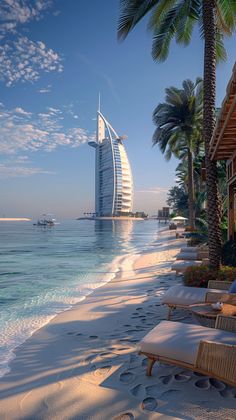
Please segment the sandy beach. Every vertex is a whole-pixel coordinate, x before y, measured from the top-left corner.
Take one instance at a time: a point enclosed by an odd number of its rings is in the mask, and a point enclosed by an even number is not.
[[[170,271],[171,264],[185,240],[176,240],[172,231],[161,231],[159,237],[145,253],[126,256],[119,259],[119,271],[115,279],[97,289],[83,301],[71,309],[58,315],[48,324],[39,330],[16,350],[16,356],[10,365],[11,371],[0,379],[0,418],[7,420],[23,419],[48,420],[76,419],[83,420],[176,419],[236,419],[236,390],[222,383],[176,367],[156,364],[153,370],[153,377],[145,377],[146,359],[138,355],[136,347],[141,338],[161,320],[166,318],[167,309],[160,304],[160,297],[168,287],[182,281]],[[172,320],[181,320],[185,322],[194,322],[188,312],[176,311]]]

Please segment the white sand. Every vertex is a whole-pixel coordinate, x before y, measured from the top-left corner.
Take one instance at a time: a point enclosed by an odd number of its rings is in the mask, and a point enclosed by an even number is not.
[[[159,303],[159,298],[166,288],[178,281],[170,270],[170,265],[184,241],[174,239],[174,232],[161,232],[161,239],[153,246],[153,250],[140,256],[134,255],[120,260],[120,276],[97,290],[74,308],[57,316],[47,325],[37,332],[16,350],[16,358],[10,363],[11,371],[0,380],[0,419],[11,420],[19,419],[26,420],[80,420],[179,419],[193,420],[198,419],[236,419],[236,391],[220,382],[211,382],[208,378],[200,376],[176,367],[163,365],[154,367],[151,379],[145,376],[146,359],[137,354],[136,343],[167,314],[167,310]],[[186,312],[176,311],[175,319],[182,319],[186,322],[192,321]]]

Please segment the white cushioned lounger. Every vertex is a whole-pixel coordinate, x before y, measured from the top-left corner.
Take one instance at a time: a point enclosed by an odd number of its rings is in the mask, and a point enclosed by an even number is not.
[[[187,268],[193,266],[198,266],[202,265],[202,261],[194,260],[190,260],[188,261],[185,260],[181,261],[175,261],[171,268],[172,271],[180,272],[180,273],[185,271],[186,269]]]
[[[197,247],[182,247],[181,249],[181,253],[182,252],[192,253],[191,252],[195,253],[197,252],[199,248]]]
[[[179,322],[166,321],[162,321],[143,338],[139,345],[139,349],[141,353],[153,355],[190,364],[191,365],[195,365],[197,357],[198,349],[201,340],[219,342],[223,344],[231,344],[236,345],[236,334],[231,332],[220,330],[221,329],[208,328],[192,324],[187,324]]]
[[[174,305],[179,306],[187,306],[199,303],[205,303],[206,293],[213,292],[218,293],[222,293],[222,290],[216,289],[205,288],[195,287],[191,287],[180,285],[176,285],[170,287],[161,298],[161,303],[174,306]],[[224,293],[228,293],[225,290]]]
[[[183,252],[181,251],[178,255],[177,253],[176,259],[179,260],[198,260],[198,253],[196,252]]]

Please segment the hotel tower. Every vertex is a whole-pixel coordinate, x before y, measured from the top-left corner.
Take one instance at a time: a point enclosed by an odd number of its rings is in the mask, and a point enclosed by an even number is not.
[[[116,216],[127,215],[132,212],[133,198],[133,185],[131,169],[125,148],[123,144],[123,138],[119,136],[100,111],[100,99],[97,114],[97,129],[96,140],[89,141],[89,145],[95,148],[95,206],[95,212],[97,217],[108,216]]]

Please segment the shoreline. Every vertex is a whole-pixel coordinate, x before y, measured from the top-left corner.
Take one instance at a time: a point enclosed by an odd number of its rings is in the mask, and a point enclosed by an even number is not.
[[[68,303],[68,306],[59,310],[55,313],[51,315],[48,315],[45,319],[41,320],[41,324],[34,328],[29,333],[24,336],[18,337],[17,341],[11,349],[10,349],[7,357],[2,364],[0,375],[0,380],[11,371],[10,363],[17,357],[17,352],[18,348],[26,343],[32,336],[43,328],[47,326],[54,318],[63,313],[72,309],[76,309],[78,305],[79,305],[99,288],[116,279],[117,275],[119,277],[122,270],[122,264],[129,262],[130,258],[133,259],[136,255],[135,259],[139,257],[139,253],[129,253],[121,255],[115,256],[111,262],[107,264],[107,271],[103,274],[103,278],[99,283],[99,281],[88,283],[81,285],[81,289],[83,289],[83,292],[76,303]],[[153,239],[143,247],[139,252],[145,252],[148,247],[152,246],[154,239]],[[164,228],[158,230],[158,234],[166,229]]]
[[[26,343],[33,335],[45,327],[59,315],[63,314],[63,313],[72,309],[76,309],[82,302],[92,294],[99,288],[104,286],[111,281],[116,278],[120,271],[119,266],[120,260],[127,258],[134,254],[126,254],[123,256],[116,256],[108,265],[108,270],[104,275],[104,279],[99,282],[94,282],[83,284],[80,288],[84,289],[83,292],[76,303],[68,303],[68,307],[64,308],[52,315],[48,315],[47,318],[43,319],[41,325],[36,327],[26,336],[19,339],[18,343],[10,350],[7,358],[2,364],[2,369],[3,373],[0,373],[0,380],[11,371],[10,363],[17,357],[17,352],[18,348]]]
[[[0,380],[0,417],[6,420],[23,420],[27,419],[42,420],[101,420],[166,419],[204,420],[215,418],[216,410],[221,417],[233,419],[235,412],[235,397],[222,383],[217,383],[215,387],[209,383],[207,378],[196,376],[192,372],[168,365],[154,367],[153,377],[145,377],[146,359],[138,355],[137,345],[141,338],[161,320],[166,318],[167,309],[160,304],[160,297],[169,286],[179,281],[170,270],[170,266],[184,240],[175,240],[173,232],[161,231],[151,249],[133,255],[129,260],[120,262],[120,272],[109,282],[96,290],[76,306],[59,314],[18,348],[15,359],[11,363],[11,371]],[[175,320],[186,320],[186,312],[180,313],[176,310]],[[220,395],[223,388],[225,394]]]
[[[8,217],[4,218],[6,217],[1,218],[0,216],[0,222],[9,222],[13,221],[11,222],[18,221],[30,221],[33,219],[29,218],[6,218]]]

